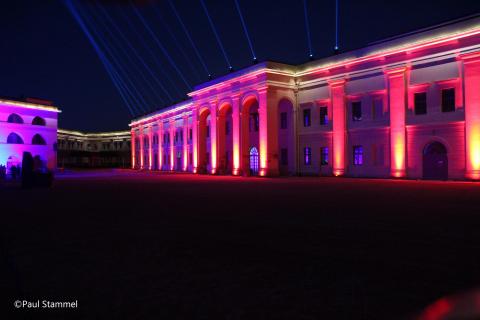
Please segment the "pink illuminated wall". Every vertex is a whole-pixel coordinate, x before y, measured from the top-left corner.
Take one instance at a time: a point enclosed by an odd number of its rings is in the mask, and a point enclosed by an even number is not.
[[[345,172],[345,134],[346,130],[345,117],[345,79],[329,82],[333,116],[333,174],[336,176],[342,176]]]
[[[390,112],[390,148],[391,170],[391,175],[394,177],[405,177],[406,173],[406,142],[405,121],[406,99],[406,81],[405,77],[406,69],[404,66],[399,68],[391,69],[385,71],[388,79],[389,104]]]
[[[466,177],[472,179],[480,179],[480,51],[462,55],[459,58],[463,60],[464,68],[465,103],[465,119],[466,141]]]

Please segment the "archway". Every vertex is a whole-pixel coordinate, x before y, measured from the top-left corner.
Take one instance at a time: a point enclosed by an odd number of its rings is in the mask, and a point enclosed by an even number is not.
[[[249,157],[249,163],[250,175],[256,176],[257,174],[258,176],[259,168],[259,155],[258,150],[256,147],[252,147],[250,148]]]
[[[210,142],[210,109],[206,108],[201,110],[199,116],[199,124],[198,131],[199,135],[198,142],[198,173],[205,173],[210,171],[210,153],[211,155],[210,147],[211,143]]]
[[[248,175],[251,173],[250,166],[250,151],[254,146],[258,153],[259,147],[259,115],[258,111],[259,107],[257,97],[253,95],[249,95],[244,99],[242,104],[241,123],[241,167],[244,168],[244,174]]]
[[[228,103],[224,103],[226,104],[221,105],[218,115],[218,120],[217,124],[218,128],[218,140],[219,162],[219,172],[223,174],[229,174],[232,172],[233,164],[233,134],[232,127],[233,123],[232,110],[232,106]]]
[[[442,143],[438,142],[432,142],[427,144],[423,150],[423,179],[440,180],[448,180],[448,162],[447,149]]]
[[[278,158],[280,175],[290,175],[295,173],[295,165],[294,160],[295,158],[294,141],[293,103],[288,99],[284,98],[278,102],[278,150],[279,154]]]

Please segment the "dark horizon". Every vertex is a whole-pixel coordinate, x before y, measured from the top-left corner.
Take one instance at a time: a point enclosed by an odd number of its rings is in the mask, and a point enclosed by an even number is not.
[[[91,132],[125,130],[132,118],[89,41],[62,1],[38,4],[38,1],[25,0],[2,3],[2,10],[9,13],[2,22],[3,56],[0,96],[15,97],[34,97],[53,101],[63,112],[59,115],[59,128]],[[480,5],[465,0],[452,8],[444,1],[434,3],[407,1],[397,3],[340,1],[340,53],[367,46],[370,43],[474,14],[479,13]],[[239,1],[258,61],[276,61],[294,65],[309,62],[302,1],[282,1],[259,3],[252,0]],[[195,85],[208,81],[202,66],[167,3],[155,3],[166,22],[171,28],[181,47],[191,59],[186,62],[175,43],[156,18],[149,1],[137,1],[139,9],[168,51],[190,85]],[[251,53],[233,2],[207,0],[206,3],[232,66],[237,70],[252,65]],[[180,0],[174,3],[214,78],[228,74],[225,60],[199,2]],[[165,72],[172,78],[173,87],[162,77],[161,81],[177,102],[187,99],[188,89],[140,24],[125,1],[103,1],[102,5],[120,26],[125,35],[139,51],[155,74],[159,75],[154,62],[133,33],[121,23],[123,14],[128,15],[161,62]],[[308,1],[308,11],[313,53],[316,59],[333,55],[334,35],[334,3],[320,3]],[[160,103],[139,79],[133,67],[132,77],[150,107],[149,112],[175,103],[171,102]],[[94,1],[82,1],[82,9],[95,13]],[[409,19],[397,19],[405,16]]]

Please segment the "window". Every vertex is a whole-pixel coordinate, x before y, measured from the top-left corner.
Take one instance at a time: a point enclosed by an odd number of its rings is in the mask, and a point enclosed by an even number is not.
[[[352,120],[355,121],[361,121],[362,119],[362,111],[361,102],[359,101],[354,101],[356,102],[352,102]]]
[[[383,106],[382,99],[378,98],[372,100],[372,110],[371,114],[372,116],[372,120],[381,119],[383,115]]]
[[[225,121],[225,135],[229,135],[230,133],[230,123],[229,121]]]
[[[414,94],[414,111],[416,115],[426,114],[427,112],[427,103],[426,99],[427,97],[426,92],[420,92]]]
[[[209,138],[210,136],[210,127],[208,124],[206,127],[206,137]]]
[[[43,137],[38,134],[35,134],[32,139],[32,145],[46,145],[46,143]]]
[[[363,146],[353,146],[353,164],[359,166],[359,165],[363,165]]]
[[[7,144],[22,144],[24,143],[23,140],[18,134],[14,133],[10,133],[7,138]]]
[[[287,113],[285,112],[281,112],[280,115],[280,128],[283,129],[287,129]]]
[[[32,125],[34,125],[45,126],[46,124],[45,120],[43,118],[36,116],[32,121]]]
[[[310,127],[311,125],[311,110],[309,109],[304,109],[303,112],[303,121],[304,127]]]
[[[442,112],[454,112],[455,110],[455,88],[450,88],[442,90]]]
[[[307,165],[311,165],[311,148],[309,147],[305,147],[304,150],[304,164]]]
[[[258,132],[259,130],[259,114],[257,113],[252,113],[251,115],[250,113],[249,131],[251,132],[253,131]]]
[[[193,134],[191,127],[189,130],[189,139],[191,142]]]
[[[284,165],[288,165],[288,149],[286,148],[282,148],[281,151],[281,165],[286,166]]]
[[[320,149],[320,153],[321,161],[320,163],[322,166],[327,165],[328,165],[328,161],[329,151],[328,147],[323,147]]]
[[[17,114],[10,114],[7,120],[7,122],[11,123],[15,123],[22,124],[24,123],[23,119]]]
[[[326,107],[320,107],[320,125],[327,125],[328,123],[328,108]]]

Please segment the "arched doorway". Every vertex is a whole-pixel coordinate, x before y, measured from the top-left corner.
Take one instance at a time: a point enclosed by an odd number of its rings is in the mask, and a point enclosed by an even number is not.
[[[233,162],[233,132],[232,128],[233,124],[232,107],[229,103],[221,104],[220,109],[219,108],[217,127],[218,125],[218,140],[219,162],[219,172],[223,174],[229,174],[232,172]]]
[[[259,169],[259,155],[258,151],[256,147],[252,147],[250,148],[249,157],[249,161],[250,175],[258,175]]]
[[[254,147],[258,156],[259,144],[259,106],[257,98],[255,95],[249,95],[242,101],[241,116],[241,166],[244,170],[244,174],[248,175],[252,173],[250,162],[251,158],[251,152]]]
[[[438,142],[433,142],[426,145],[423,151],[423,179],[440,180],[448,180],[448,164],[447,149],[442,143]]]
[[[201,110],[199,116],[199,126],[198,131],[199,135],[198,142],[198,173],[205,173],[210,171],[210,157],[211,151],[210,144],[211,146],[210,139],[211,130],[210,121],[210,109],[206,108]]]

